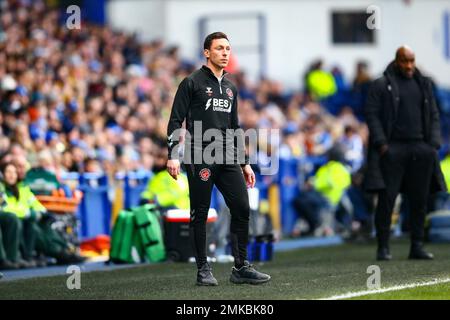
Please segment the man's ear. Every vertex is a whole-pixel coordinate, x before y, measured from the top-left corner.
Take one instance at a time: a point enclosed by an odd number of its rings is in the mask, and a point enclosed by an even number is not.
[[[210,57],[210,53],[209,49],[204,49],[204,53],[203,51],[205,57],[208,59]]]

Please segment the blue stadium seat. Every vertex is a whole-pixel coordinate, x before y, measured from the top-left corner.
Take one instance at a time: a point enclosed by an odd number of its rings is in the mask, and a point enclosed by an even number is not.
[[[124,184],[124,208],[129,209],[139,205],[141,194],[146,188],[149,181],[153,175],[152,172],[146,171],[137,171],[135,172],[128,172],[123,176]]]
[[[82,201],[79,207],[79,217],[81,229],[79,233],[82,239],[91,238],[103,234],[108,235],[110,234],[111,212],[112,206],[108,196],[109,187],[108,182],[108,176],[101,174],[85,173],[79,176],[79,188],[84,194]]]
[[[279,174],[280,195],[281,217],[282,230],[283,234],[288,235],[292,233],[297,217],[295,210],[292,203],[294,199],[298,192],[298,167],[299,163],[297,159],[280,159]]]

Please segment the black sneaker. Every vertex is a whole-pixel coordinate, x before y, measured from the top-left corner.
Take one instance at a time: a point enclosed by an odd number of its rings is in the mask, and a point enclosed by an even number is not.
[[[197,277],[197,285],[202,286],[218,286],[218,282],[217,281],[213,275],[211,266],[207,263],[204,263],[200,269],[198,270]]]
[[[246,283],[251,284],[261,284],[267,282],[271,279],[270,275],[262,273],[254,269],[253,265],[249,264],[249,262],[245,261],[243,266],[238,269],[235,267],[232,268],[232,272],[230,278],[230,282],[237,284],[242,284]]]
[[[377,261],[388,261],[392,260],[392,256],[388,247],[379,247],[377,250],[377,252],[376,257]]]
[[[432,260],[434,259],[434,255],[433,254],[426,251],[425,251],[422,243],[413,243],[411,246],[410,253],[408,258],[411,260]]]

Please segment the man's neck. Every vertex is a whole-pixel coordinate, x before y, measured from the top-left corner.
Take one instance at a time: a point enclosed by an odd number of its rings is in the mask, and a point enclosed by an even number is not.
[[[224,69],[212,64],[208,59],[208,61],[206,65],[213,73],[219,80],[223,75],[223,73]]]

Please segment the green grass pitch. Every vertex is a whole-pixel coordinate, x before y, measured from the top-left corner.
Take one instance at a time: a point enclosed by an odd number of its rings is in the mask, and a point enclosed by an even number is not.
[[[427,249],[435,254],[435,261],[407,261],[408,249],[408,241],[395,241],[391,247],[394,261],[380,263],[375,260],[375,244],[346,244],[332,247],[303,249],[276,253],[274,261],[257,266],[259,270],[271,274],[272,278],[271,282],[260,286],[240,285],[233,285],[228,280],[232,264],[213,264],[213,272],[219,282],[219,287],[195,287],[196,270],[193,264],[171,263],[138,266],[127,269],[81,273],[81,290],[68,290],[66,284],[67,276],[59,276],[11,281],[0,281],[0,299],[183,299],[192,300],[215,299],[219,300],[250,299],[320,299],[351,292],[368,290],[366,285],[368,277],[367,268],[371,265],[378,265],[381,269],[381,288],[427,281],[444,278],[450,278],[450,245],[428,245]],[[450,299],[450,283],[435,285],[361,296],[355,299]]]

